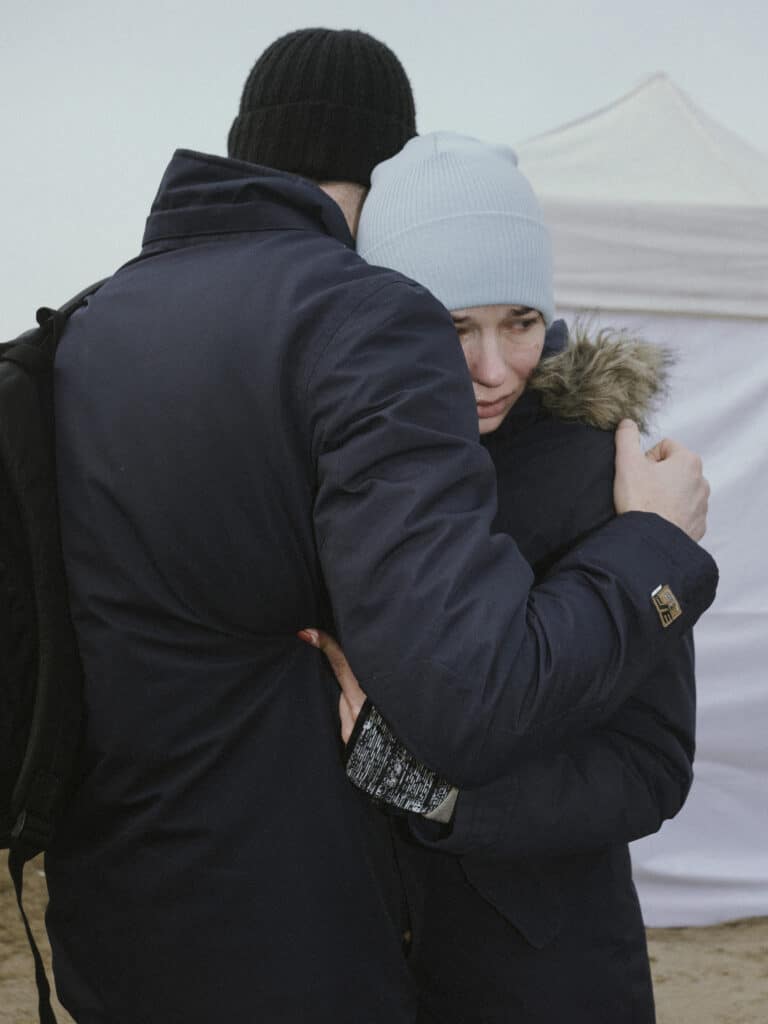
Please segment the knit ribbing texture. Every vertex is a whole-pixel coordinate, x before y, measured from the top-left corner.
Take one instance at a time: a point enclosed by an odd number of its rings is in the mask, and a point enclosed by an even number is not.
[[[540,311],[548,325],[554,317],[551,242],[535,193],[518,167],[514,150],[453,133],[439,132],[412,139],[399,154],[376,167],[372,176],[372,187],[362,211],[357,240],[358,251],[368,262],[397,270],[428,288],[450,310],[487,305],[520,304]]]
[[[288,171],[318,181],[351,181],[368,186],[373,167],[398,152],[416,132],[414,103],[410,83],[397,57],[388,47],[363,31],[319,29],[301,29],[277,39],[259,57],[245,82],[238,115],[231,126],[228,141],[229,156]]]

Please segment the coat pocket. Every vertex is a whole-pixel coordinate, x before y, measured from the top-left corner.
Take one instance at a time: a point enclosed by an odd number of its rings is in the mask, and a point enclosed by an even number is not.
[[[526,860],[510,863],[488,862],[468,855],[459,858],[466,879],[475,891],[519,931],[531,946],[540,949],[551,942],[558,933],[561,921],[561,901],[559,887],[555,878],[542,871],[536,864]]]

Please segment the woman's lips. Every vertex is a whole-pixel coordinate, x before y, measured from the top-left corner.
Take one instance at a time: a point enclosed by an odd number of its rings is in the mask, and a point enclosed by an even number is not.
[[[508,395],[501,398],[492,403],[482,402],[476,402],[478,414],[479,419],[496,417],[504,412],[512,397]]]

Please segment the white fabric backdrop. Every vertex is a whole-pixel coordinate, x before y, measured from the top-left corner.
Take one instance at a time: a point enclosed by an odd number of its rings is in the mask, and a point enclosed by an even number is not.
[[[765,322],[613,313],[595,317],[595,323],[629,327],[653,341],[668,344],[678,352],[678,362],[672,374],[672,397],[656,419],[653,439],[668,433],[702,453],[712,489],[707,545],[720,565],[721,579],[716,603],[696,628],[698,707],[698,746],[693,789],[684,810],[657,834],[632,845],[635,879],[647,924],[651,926],[701,925],[750,916],[768,915],[768,544],[765,537],[768,508],[768,326]],[[572,323],[577,313],[566,310],[563,315]]]
[[[700,925],[768,913],[768,543],[765,538],[768,509],[768,158],[711,119],[665,76],[657,75],[614,104],[517,147],[521,166],[539,195],[554,238],[555,296],[570,323],[577,311],[592,313],[596,324],[631,327],[652,341],[673,345],[678,354],[671,399],[658,418],[656,434],[674,436],[701,453],[712,488],[707,544],[719,563],[721,578],[717,601],[696,629],[698,700],[698,748],[693,789],[683,812],[657,834],[632,845],[635,878],[648,925]]]
[[[548,224],[555,226],[555,275],[557,300],[565,306],[723,317],[768,318],[768,206],[699,206],[664,203],[623,203],[580,200],[576,202],[545,199],[543,205]]]

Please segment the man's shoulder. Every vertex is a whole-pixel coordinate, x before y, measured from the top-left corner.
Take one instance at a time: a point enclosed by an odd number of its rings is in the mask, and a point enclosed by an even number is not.
[[[466,372],[450,316],[443,305],[423,286],[393,270],[368,264],[351,250],[325,266],[323,280],[310,285],[323,304],[330,302],[333,314],[327,318],[323,344],[318,345],[311,373],[326,361],[324,356],[333,354],[332,365],[343,359],[351,365],[355,359],[383,360],[393,367],[399,365],[411,375],[415,365],[426,362],[436,367],[443,364],[456,368],[464,379]],[[452,338],[457,342],[453,347],[449,343]]]
[[[395,270],[367,263],[354,251],[347,249],[341,256],[335,271],[339,276],[339,284],[346,287],[346,296],[354,307],[370,307],[386,318],[402,313],[409,314],[421,312],[448,319],[449,315],[444,306],[423,286]],[[330,264],[328,270],[332,272]]]

